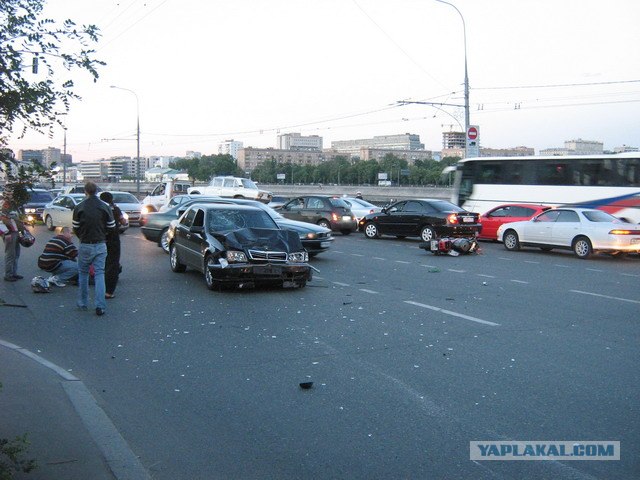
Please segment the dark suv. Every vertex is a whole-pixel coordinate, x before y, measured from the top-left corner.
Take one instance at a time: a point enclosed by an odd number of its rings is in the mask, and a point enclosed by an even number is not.
[[[362,218],[359,223],[360,228],[368,239],[377,238],[384,234],[393,235],[399,238],[410,237],[420,237],[422,241],[427,242],[437,238],[446,237],[475,237],[480,231],[479,214],[467,211],[445,200],[433,199],[416,199],[396,202],[384,208],[381,212],[369,214]]]
[[[347,203],[339,197],[315,195],[297,197],[275,209],[285,217],[294,220],[302,221],[319,225],[334,231],[339,231],[345,235],[349,234],[357,230],[357,222]]]

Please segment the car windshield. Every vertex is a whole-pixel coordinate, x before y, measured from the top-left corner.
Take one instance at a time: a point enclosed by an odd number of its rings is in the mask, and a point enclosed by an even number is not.
[[[37,191],[30,191],[30,197],[29,202],[40,203],[47,203],[52,201],[53,200],[53,196],[49,192],[45,191],[41,192]]]
[[[441,200],[436,200],[434,201],[429,201],[428,204],[435,209],[440,212],[464,212],[465,210],[449,202]]]
[[[593,210],[591,211],[586,211],[582,212],[583,216],[587,218],[590,222],[607,222],[622,223],[619,219],[605,212],[597,210]]]
[[[278,228],[273,219],[265,212],[261,210],[244,210],[226,209],[222,210],[212,209],[207,212],[207,224],[210,232],[216,232],[230,230],[235,230],[245,228],[263,228],[276,229]]]
[[[140,203],[138,199],[133,195],[129,193],[113,193],[113,199],[114,203]]]
[[[350,208],[350,205],[342,199],[340,198],[331,198],[330,201],[333,207],[340,207],[348,209]]]
[[[373,208],[376,206],[364,200],[355,198],[348,198],[350,199],[344,201],[351,204],[355,204],[355,206],[361,206],[367,208]]]
[[[258,189],[257,185],[252,181],[248,179],[243,179],[245,178],[241,179],[241,182],[244,188],[254,189]]]

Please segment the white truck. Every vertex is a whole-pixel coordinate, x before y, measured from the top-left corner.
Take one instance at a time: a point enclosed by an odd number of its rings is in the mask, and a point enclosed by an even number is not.
[[[148,193],[146,197],[142,201],[142,212],[145,213],[157,211],[170,200],[173,196],[181,194],[187,194],[188,189],[191,188],[191,183],[186,181],[174,180],[167,180],[156,185],[152,191]]]
[[[256,184],[249,179],[229,176],[218,176],[213,178],[207,186],[201,187],[193,187],[188,189],[188,194],[199,194],[224,197],[233,198],[242,198],[256,200],[265,203],[269,203],[272,197],[272,193],[264,190],[260,190]]]

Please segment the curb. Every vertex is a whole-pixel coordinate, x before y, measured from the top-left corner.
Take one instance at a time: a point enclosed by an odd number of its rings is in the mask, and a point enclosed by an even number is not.
[[[114,476],[118,480],[150,480],[151,477],[102,408],[98,405],[95,399],[82,381],[65,370],[36,354],[15,344],[0,339],[0,346],[22,354],[54,372],[63,380],[62,384],[63,388],[85,427],[103,455],[108,466]]]

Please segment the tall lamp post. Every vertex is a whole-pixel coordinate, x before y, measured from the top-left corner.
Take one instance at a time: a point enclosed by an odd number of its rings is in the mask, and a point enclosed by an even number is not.
[[[469,97],[469,85],[467,63],[467,53],[466,30],[466,26],[465,21],[463,16],[457,7],[453,4],[443,0],[435,0],[440,3],[446,4],[454,8],[459,15],[462,21],[463,26],[464,46],[464,98],[465,120],[465,134],[469,130],[470,122]]]
[[[139,104],[139,100],[137,94],[133,90],[113,85],[109,87],[130,92],[134,95],[136,99],[137,117],[137,131],[136,135],[137,145],[136,168],[136,192],[139,196],[140,192],[140,139]]]

